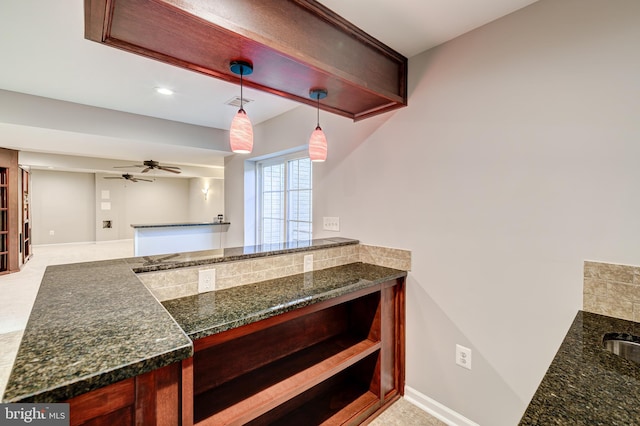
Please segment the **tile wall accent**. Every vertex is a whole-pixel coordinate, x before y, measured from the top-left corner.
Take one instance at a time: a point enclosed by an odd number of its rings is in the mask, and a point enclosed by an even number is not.
[[[411,268],[411,252],[408,250],[389,248],[376,246],[364,245],[360,244],[360,262],[367,263],[391,268],[409,271]]]
[[[585,261],[584,266],[583,297],[583,310],[590,312],[633,321],[640,322],[640,266],[635,266]]]
[[[318,270],[360,261],[373,264],[404,270],[409,270],[411,265],[411,251],[371,246],[365,246],[357,244],[311,251],[230,262],[224,262],[211,265],[156,272],[139,273],[137,276],[160,301],[193,295],[198,293],[198,270],[216,269],[216,289],[222,289],[303,273],[304,256],[310,254],[314,256],[314,270]]]

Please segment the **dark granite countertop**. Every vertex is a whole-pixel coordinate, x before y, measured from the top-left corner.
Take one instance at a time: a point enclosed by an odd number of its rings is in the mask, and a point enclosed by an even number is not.
[[[3,402],[59,402],[97,388],[165,366],[189,357],[193,352],[192,343],[180,327],[138,279],[124,260],[114,260],[53,266],[47,267],[29,318],[3,398]]]
[[[357,244],[357,240],[336,238],[309,241],[305,243],[225,249],[211,260],[212,251],[176,254],[51,266],[47,267],[26,327],[2,402],[60,402],[92,390],[186,359],[194,354],[191,338],[202,337],[357,290],[406,275],[405,271],[358,263],[238,287],[165,302],[170,314],[153,296],[135,275],[135,269],[152,270],[144,266],[147,262],[159,262],[162,270],[214,262],[234,260]]]
[[[338,237],[334,238],[318,239],[285,243],[259,245],[179,253],[134,257],[126,260],[134,272],[148,272],[211,264],[215,263],[286,254],[319,249],[324,249],[348,245],[358,244],[359,240]]]
[[[153,228],[176,227],[186,227],[203,226],[230,225],[230,222],[183,222],[181,223],[168,223],[146,224],[131,224],[130,226],[135,229],[144,228]]]
[[[194,340],[274,316],[289,311],[379,284],[386,281],[406,276],[407,272],[394,269],[361,263],[355,263],[267,281],[165,301],[163,304],[188,335]]]
[[[520,426],[531,425],[596,425],[627,426],[640,424],[640,365],[624,359],[605,350],[602,343],[604,335],[608,333],[623,333],[640,336],[640,323],[622,320],[596,314],[579,311],[564,340],[520,422]]]

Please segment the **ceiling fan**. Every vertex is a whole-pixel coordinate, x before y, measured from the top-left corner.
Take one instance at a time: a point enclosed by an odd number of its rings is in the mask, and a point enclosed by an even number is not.
[[[105,177],[105,179],[123,179],[134,182],[142,181],[149,182],[153,182],[152,180],[148,179],[138,178],[130,174],[126,173],[121,175],[123,176],[113,176]]]
[[[180,168],[176,166],[166,166],[162,165],[157,161],[151,160],[147,160],[142,163],[144,164],[139,164],[128,166],[116,166],[113,168],[123,168],[138,167],[142,167],[146,168],[141,173],[146,173],[151,170],[156,169],[178,174],[181,173]]]

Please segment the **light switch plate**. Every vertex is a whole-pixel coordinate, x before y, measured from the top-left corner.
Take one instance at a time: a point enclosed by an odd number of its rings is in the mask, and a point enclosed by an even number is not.
[[[332,231],[336,231],[336,232],[340,230],[339,221],[339,217],[323,217],[323,229],[325,230]]]

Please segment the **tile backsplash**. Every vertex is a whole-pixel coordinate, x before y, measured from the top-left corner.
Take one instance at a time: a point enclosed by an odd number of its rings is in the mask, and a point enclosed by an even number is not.
[[[584,266],[583,297],[583,307],[585,311],[633,321],[640,322],[640,266],[635,266],[585,261]]]
[[[313,270],[319,270],[351,263],[362,262],[408,271],[411,267],[411,251],[405,250],[357,244],[316,250],[230,262],[223,262],[210,265],[163,271],[141,273],[137,275],[158,300],[163,301],[196,294],[198,293],[198,270],[216,269],[216,289],[222,289],[303,273],[304,265],[304,255],[313,254]]]

